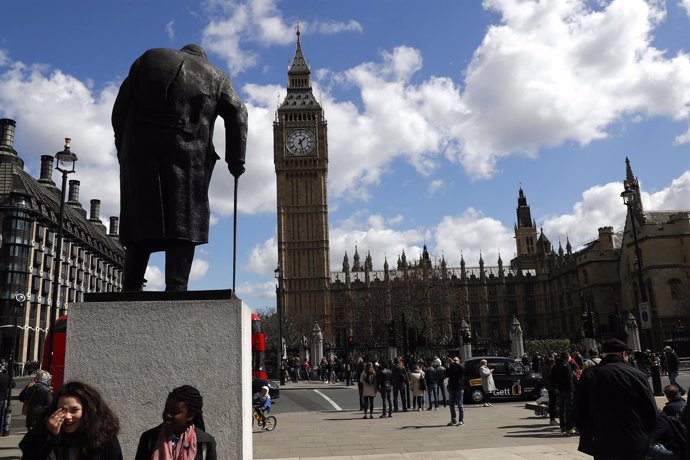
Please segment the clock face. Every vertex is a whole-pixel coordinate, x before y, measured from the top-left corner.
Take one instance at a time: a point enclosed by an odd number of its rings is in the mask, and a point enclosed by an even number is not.
[[[286,144],[289,152],[294,155],[309,155],[314,151],[315,143],[315,139],[313,133],[305,129],[295,129],[288,134]]]

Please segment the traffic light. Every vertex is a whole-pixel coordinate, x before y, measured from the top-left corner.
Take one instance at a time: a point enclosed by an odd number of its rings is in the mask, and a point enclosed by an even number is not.
[[[354,336],[350,335],[347,340],[348,340],[348,346],[351,347],[352,347],[353,343],[353,337]]]

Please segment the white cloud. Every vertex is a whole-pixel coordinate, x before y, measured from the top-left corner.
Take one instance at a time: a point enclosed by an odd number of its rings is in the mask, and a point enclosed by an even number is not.
[[[193,260],[189,278],[190,281],[196,281],[201,279],[207,274],[209,267],[209,263],[207,260],[196,257]]]
[[[443,180],[432,180],[434,181],[430,182],[427,188],[427,194],[431,196],[435,194],[436,192],[445,188],[445,184]]]
[[[505,265],[512,258],[515,251],[514,235],[512,230],[496,219],[485,215],[481,211],[469,208],[458,216],[449,216],[443,217],[434,230],[435,250],[444,256],[449,266],[456,267],[460,266],[460,257],[463,256],[467,266],[477,266],[481,254],[486,265],[496,265],[500,253]]]
[[[294,25],[284,18],[275,0],[250,0],[246,1],[224,0],[213,0],[206,2],[209,22],[202,32],[204,46],[224,59],[231,73],[238,74],[259,64],[259,55],[245,47],[245,43],[255,43],[260,46],[283,45],[295,42]],[[302,31],[306,33],[314,32],[324,34],[333,34],[343,32],[361,32],[363,27],[356,21],[340,22],[325,20],[303,25]]]
[[[161,291],[165,289],[165,276],[163,271],[159,267],[154,265],[155,266],[147,266],[144,277],[146,280],[146,284],[144,290],[149,291]]]
[[[669,59],[651,45],[653,29],[664,17],[665,12],[658,3],[639,0],[613,0],[599,10],[590,9],[582,0],[550,2],[503,0],[485,0],[484,7],[497,11],[503,19],[500,25],[490,27],[467,72],[466,87],[463,97],[470,115],[460,124],[462,149],[456,156],[470,174],[479,177],[487,177],[493,174],[497,158],[517,152],[535,155],[540,148],[559,146],[568,139],[584,145],[607,136],[610,124],[627,116],[665,116],[680,120],[687,120],[690,103],[690,60],[683,53]]]
[[[33,176],[38,176],[41,155],[53,155],[63,147],[65,137],[72,138],[71,150],[79,157],[75,167],[76,173],[69,178],[81,180],[80,201],[87,204],[93,198],[101,199],[101,217],[119,215],[119,174],[109,116],[118,90],[112,83],[98,89],[58,70],[39,65],[26,65],[20,62],[13,62],[0,73],[0,106],[3,116],[16,120],[15,145]],[[54,174],[53,181],[59,179]]]
[[[612,226],[615,232],[621,230],[624,223],[627,210],[622,201],[620,194],[623,190],[623,184],[619,182],[612,182],[607,184],[591,187],[582,193],[582,200],[574,204],[572,213],[558,216],[537,216],[543,223],[544,232],[557,250],[559,238],[564,246],[567,237],[572,246],[577,249],[585,243],[598,238],[598,227]]]
[[[263,283],[252,283],[244,282],[237,286],[236,292],[240,298],[250,297],[254,297],[268,300],[267,304],[273,306],[275,303],[275,297],[276,285],[275,281],[268,281]],[[258,305],[254,307],[259,307]]]
[[[690,0],[680,0],[679,3],[680,6],[685,9],[686,12],[689,17],[690,17]]]
[[[170,21],[166,24],[165,28],[165,31],[167,35],[170,40],[174,40],[175,36],[174,21]]]
[[[313,22],[306,24],[306,30],[308,31],[313,29],[323,34],[334,34],[344,32],[357,32],[362,33],[363,29],[360,23],[354,20],[346,22],[329,21]]]
[[[647,207],[651,210],[690,210],[690,169],[672,182],[670,186],[657,192],[651,193],[644,193],[644,184],[642,184],[643,194],[643,206]]]
[[[249,261],[247,265],[242,268],[246,271],[265,276],[273,273],[277,265],[277,255],[278,251],[276,238],[274,236],[260,245],[255,245],[250,252]]]

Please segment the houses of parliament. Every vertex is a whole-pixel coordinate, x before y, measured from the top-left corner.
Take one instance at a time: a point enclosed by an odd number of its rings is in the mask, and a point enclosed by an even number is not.
[[[430,343],[449,343],[456,337],[464,320],[476,338],[506,340],[514,317],[520,320],[525,339],[568,338],[579,342],[583,334],[583,315],[588,315],[596,337],[620,336],[627,321],[636,320],[644,348],[658,348],[690,323],[690,210],[646,211],[642,205],[639,182],[626,158],[623,195],[628,205],[627,217],[621,228],[601,227],[593,240],[574,251],[569,241],[557,248],[535,224],[524,189],[518,190],[515,227],[516,257],[506,263],[501,258],[488,264],[480,257],[477,266],[467,266],[462,257],[459,267],[449,267],[444,258],[432,262],[426,247],[419,258],[411,261],[403,251],[391,265],[387,259],[377,270],[369,253],[362,257],[356,247],[351,261],[345,253],[340,271],[329,270],[327,179],[328,169],[328,128],[325,113],[311,91],[310,69],[304,58],[298,31],[295,55],[288,71],[287,95],[277,110],[274,125],[274,161],[277,180],[277,216],[278,258],[283,284],[279,299],[284,317],[303,318],[306,325],[318,322],[326,340],[334,344],[351,337],[355,344],[385,343],[390,322],[402,318]]]

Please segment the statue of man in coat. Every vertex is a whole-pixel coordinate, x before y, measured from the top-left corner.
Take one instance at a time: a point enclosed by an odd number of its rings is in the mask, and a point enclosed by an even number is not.
[[[237,178],[244,172],[247,132],[247,110],[235,91],[228,76],[207,60],[205,51],[199,45],[186,45],[180,51],[160,48],[148,50],[134,62],[120,89],[113,108],[112,121],[119,164],[121,193],[120,240],[126,249],[123,285],[124,292],[142,290],[145,271],[151,252],[166,251],[165,272],[166,291],[186,291],[196,245],[207,243],[210,214],[208,192],[212,171],[218,158],[213,143],[214,124],[218,115],[224,119],[226,148],[225,159],[231,175]]]

